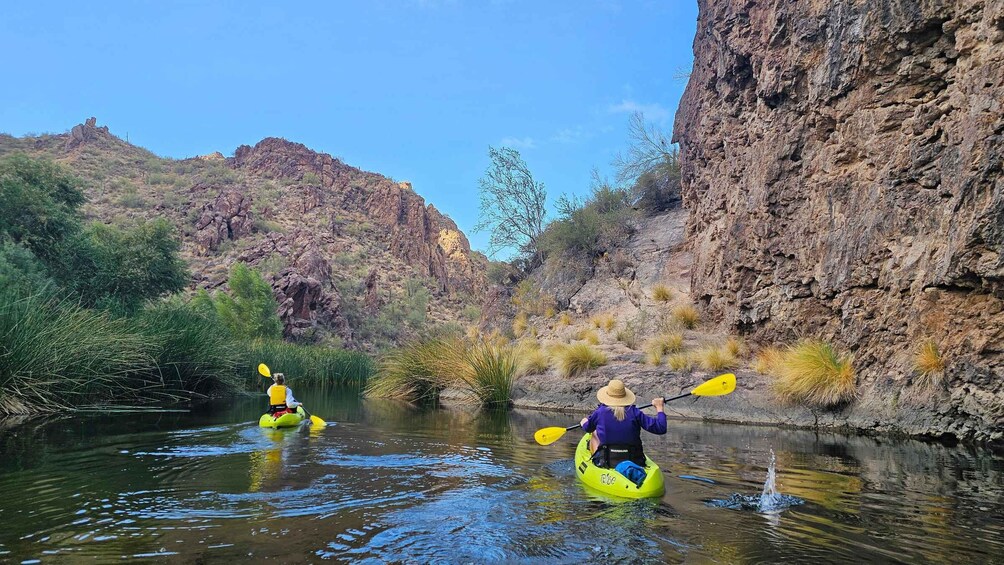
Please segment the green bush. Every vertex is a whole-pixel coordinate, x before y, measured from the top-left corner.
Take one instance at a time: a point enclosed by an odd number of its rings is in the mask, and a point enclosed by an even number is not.
[[[591,196],[584,201],[562,197],[557,204],[560,218],[548,224],[541,237],[539,247],[546,257],[587,259],[599,256],[614,243],[621,241],[631,234],[629,219],[633,213],[630,206],[628,193],[624,190],[611,187],[604,182],[598,182],[594,187]]]
[[[57,277],[66,288],[75,292],[86,306],[106,307],[119,311],[135,311],[145,300],[183,289],[188,279],[184,262],[178,257],[179,243],[173,236],[173,229],[166,220],[158,219],[126,229],[94,222],[70,244]]]
[[[261,274],[242,263],[237,263],[232,267],[228,283],[230,294],[218,292],[213,296],[202,290],[194,300],[196,306],[207,312],[214,312],[235,337],[241,339],[269,338],[276,339],[282,337],[283,325],[276,312],[278,306],[275,300],[271,287]]]
[[[63,249],[63,242],[79,231],[78,209],[85,199],[79,180],[60,166],[48,161],[30,159],[20,153],[0,158],[0,238],[22,245],[47,264],[55,263]]]

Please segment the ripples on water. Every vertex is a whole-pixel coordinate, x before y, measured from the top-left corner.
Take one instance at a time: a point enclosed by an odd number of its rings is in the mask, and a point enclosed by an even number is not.
[[[254,426],[260,408],[249,401],[227,409],[180,415],[129,416],[128,420],[68,419],[41,426],[0,429],[0,489],[8,495],[0,503],[0,560],[64,561],[128,559],[185,562],[205,558],[298,562],[337,561],[550,562],[643,561],[745,563],[776,562],[994,562],[1004,550],[1004,482],[1001,459],[985,451],[928,444],[762,428],[674,422],[667,437],[646,437],[646,452],[666,470],[667,494],[660,500],[614,501],[577,484],[572,463],[575,434],[549,447],[538,447],[530,437],[536,428],[566,422],[568,416],[519,412],[507,414],[428,410],[334,398],[324,402],[314,396],[311,409],[335,424],[323,430],[262,430]]]

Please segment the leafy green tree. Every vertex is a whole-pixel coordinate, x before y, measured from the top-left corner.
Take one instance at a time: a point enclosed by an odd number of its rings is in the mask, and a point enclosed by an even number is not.
[[[13,242],[0,240],[0,288],[12,287],[19,285],[34,289],[52,284],[47,268],[38,260],[33,253],[26,248]]]
[[[59,269],[59,277],[64,286],[78,294],[82,303],[88,306],[97,306],[123,312],[133,312],[146,300],[183,289],[188,279],[185,266],[178,256],[179,242],[174,238],[172,226],[162,218],[124,229],[95,222],[90,224],[71,244]]]
[[[61,254],[63,241],[77,233],[80,228],[77,211],[86,198],[80,188],[80,181],[60,166],[49,161],[32,159],[20,154],[14,154],[0,159],[0,239],[23,245],[45,263],[51,263]]]
[[[493,252],[508,248],[514,248],[531,257],[531,267],[539,263],[538,241],[544,228],[546,192],[542,183],[535,181],[528,167],[516,150],[506,147],[497,149],[489,147],[490,166],[479,181],[481,199],[479,221],[475,227],[477,231],[490,230],[490,247]]]
[[[242,263],[237,263],[232,267],[228,283],[230,294],[218,292],[212,297],[205,291],[200,292],[195,298],[193,302],[196,307],[205,310],[211,310],[230,330],[235,337],[245,339],[282,337],[283,325],[277,314],[277,305],[271,287],[261,274]]]

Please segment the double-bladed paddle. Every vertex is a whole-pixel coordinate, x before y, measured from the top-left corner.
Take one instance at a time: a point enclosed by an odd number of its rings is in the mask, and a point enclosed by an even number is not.
[[[321,427],[326,426],[326,422],[318,416],[309,414],[301,403],[299,407],[303,408],[304,412],[308,416],[310,421],[313,425]],[[258,371],[264,378],[271,378],[272,376],[270,369],[266,364],[260,363],[258,366]]]
[[[705,382],[686,393],[669,398],[664,398],[665,403],[690,396],[720,396],[729,394],[734,391],[736,383],[734,374],[729,373],[717,376]],[[548,445],[558,440],[567,432],[580,427],[580,423],[569,427],[550,427],[537,430],[533,436],[539,445]],[[648,404],[638,408],[643,409],[653,405]]]

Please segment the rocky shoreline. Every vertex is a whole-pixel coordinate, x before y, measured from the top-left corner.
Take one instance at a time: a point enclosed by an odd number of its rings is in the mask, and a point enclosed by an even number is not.
[[[910,401],[900,398],[898,402],[864,393],[855,401],[837,410],[825,410],[779,404],[770,393],[769,377],[748,370],[733,370],[737,377],[737,388],[732,394],[721,397],[689,397],[666,404],[666,413],[671,419],[700,420],[735,424],[769,426],[874,435],[904,436],[952,442],[960,440],[986,444],[995,449],[1004,449],[1004,431],[970,426],[949,417],[948,413],[940,414],[918,410],[912,405],[909,410],[897,410],[897,404]],[[624,358],[586,374],[566,379],[553,374],[526,376],[519,380],[514,390],[514,408],[588,414],[596,405],[596,391],[614,377],[623,380],[642,402],[660,395],[670,396],[686,392],[716,374],[699,371],[688,373],[641,365]]]

